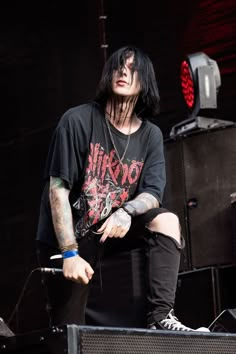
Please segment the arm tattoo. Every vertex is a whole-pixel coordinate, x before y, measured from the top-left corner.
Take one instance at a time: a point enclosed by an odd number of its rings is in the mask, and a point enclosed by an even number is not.
[[[134,214],[136,215],[140,215],[145,213],[149,210],[153,208],[157,208],[159,207],[159,203],[157,199],[152,195],[144,192],[139,195],[134,199],[124,204],[129,205],[134,209]]]
[[[64,246],[75,242],[75,238],[74,234],[72,214],[71,207],[69,201],[69,190],[65,186],[65,184],[63,180],[59,178],[51,177],[50,181],[49,196],[50,203],[54,228],[56,235],[58,240],[59,246]]]
[[[50,187],[53,188],[63,188],[65,187],[65,183],[64,182],[61,178],[55,177],[51,177],[50,182]]]

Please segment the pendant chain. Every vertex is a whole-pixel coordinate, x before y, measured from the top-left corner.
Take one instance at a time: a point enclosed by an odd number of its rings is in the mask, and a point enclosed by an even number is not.
[[[128,134],[126,145],[122,156],[120,159],[120,156],[118,152],[118,150],[115,144],[113,135],[112,134],[110,124],[111,124],[108,118],[105,115],[105,119],[108,130],[111,140],[112,143],[116,153],[118,159],[121,166],[122,165],[123,167],[123,160],[125,156],[128,149],[129,144],[130,142],[131,130],[132,120],[130,120],[130,122]]]

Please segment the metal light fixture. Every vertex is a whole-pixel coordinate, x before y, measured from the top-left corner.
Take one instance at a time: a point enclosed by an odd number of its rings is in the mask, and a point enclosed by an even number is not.
[[[198,53],[188,54],[181,64],[180,73],[181,86],[184,99],[187,106],[189,118],[173,126],[170,133],[170,137],[174,137],[177,135],[183,135],[190,131],[198,129],[209,129],[216,128],[220,126],[230,125],[234,124],[233,122],[225,121],[212,118],[207,118],[210,110],[217,108],[217,96],[221,83],[221,77],[217,62],[202,52],[196,52]]]
[[[221,85],[221,78],[219,69],[217,64],[215,60],[210,59],[205,53],[201,52],[188,55],[181,65],[181,72],[180,77],[183,96],[189,110],[190,116],[195,116],[199,114],[200,110],[211,109],[217,109],[217,96],[219,89]]]

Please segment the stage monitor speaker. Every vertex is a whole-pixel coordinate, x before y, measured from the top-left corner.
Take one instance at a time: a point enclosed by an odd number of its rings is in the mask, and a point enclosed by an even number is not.
[[[176,212],[180,218],[183,233],[186,239],[187,245],[187,265],[190,265],[188,270],[210,266],[231,264],[233,260],[233,248],[231,220],[231,215],[230,196],[236,189],[236,127],[200,132],[165,143],[165,150],[167,165],[167,184],[164,198],[163,205]]]
[[[209,327],[209,330],[210,328],[211,332],[232,333],[236,333],[236,308],[234,309],[227,309],[223,310],[220,314],[212,323]]]
[[[231,308],[236,308],[236,289],[235,285],[236,273],[236,265],[231,265],[233,266],[221,266],[216,268],[215,271],[215,276],[216,281],[215,283],[218,301],[218,314],[224,310],[224,309]]]
[[[60,327],[56,327],[30,333],[12,338],[8,338],[0,341],[0,353],[23,354],[119,354],[123,353],[128,354],[162,354],[166,353],[185,354],[197,354],[201,353],[216,354],[235,354],[236,350],[236,335],[227,333],[188,332],[168,331],[140,329],[134,328],[120,328],[67,325]]]
[[[14,336],[14,334],[12,330],[8,327],[4,320],[0,317],[0,337],[10,337]]]
[[[218,309],[218,301],[215,286],[215,270],[213,266],[209,268],[205,268],[192,271],[183,272],[179,274],[177,286],[175,308],[175,312],[180,321],[191,328],[208,327],[216,317],[219,312]]]

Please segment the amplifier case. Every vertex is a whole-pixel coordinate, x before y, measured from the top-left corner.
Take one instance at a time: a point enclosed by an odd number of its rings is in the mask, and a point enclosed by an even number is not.
[[[163,206],[177,213],[180,219],[183,235],[186,241],[186,248],[181,265],[181,270],[190,270],[203,267],[211,266],[232,264],[233,258],[233,241],[231,219],[231,214],[230,195],[236,191],[236,181],[235,177],[236,171],[236,127],[200,132],[194,134],[186,137],[182,137],[175,141],[170,141],[165,143],[165,152],[167,176],[167,183],[163,202]]]
[[[164,353],[189,354],[193,353],[232,354],[236,353],[236,334],[211,333],[197,332],[180,332],[168,331],[146,330],[131,328],[93,327],[86,326],[66,325],[62,327],[48,329],[41,331],[30,333],[13,338],[3,339],[0,342],[0,353],[23,354],[96,354],[119,354],[123,353],[128,354],[141,354],[145,353],[150,354]]]

